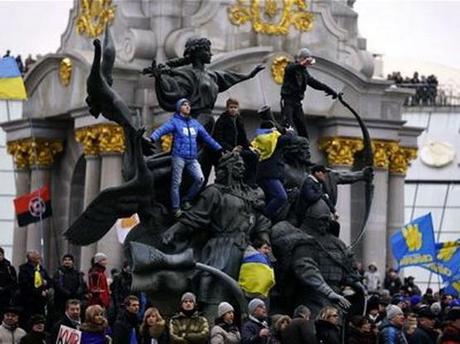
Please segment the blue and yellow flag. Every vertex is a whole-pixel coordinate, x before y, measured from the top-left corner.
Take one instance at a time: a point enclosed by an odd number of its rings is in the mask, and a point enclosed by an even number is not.
[[[259,252],[250,245],[245,251],[242,261],[242,263],[239,274],[239,283],[241,288],[245,293],[247,295],[253,297],[261,296],[267,298],[271,289],[275,284],[275,278],[274,271],[271,265],[269,258],[265,255]]]
[[[408,266],[422,266],[436,261],[436,254],[432,220],[431,213],[428,214],[414,220],[410,223],[406,225],[399,231],[395,233],[391,236],[391,240],[393,255],[398,262],[400,268]]]
[[[459,271],[460,265],[460,240],[455,241],[451,241],[442,243],[436,243],[436,258],[435,262],[426,264],[424,267],[429,270],[440,275],[443,279],[444,282],[446,282],[453,278],[454,275]]]
[[[16,62],[14,58],[10,57],[5,57],[0,59],[0,100],[23,100],[27,99],[27,96],[24,84],[23,79],[19,70]]]
[[[447,281],[444,291],[445,294],[449,294],[453,295],[458,298],[460,294],[460,272],[457,272],[451,279]]]

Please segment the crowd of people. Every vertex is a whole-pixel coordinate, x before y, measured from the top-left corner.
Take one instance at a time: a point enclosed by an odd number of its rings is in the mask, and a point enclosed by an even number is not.
[[[80,330],[82,344],[116,343],[131,344],[201,343],[222,344],[286,344],[309,343],[340,344],[345,337],[345,343],[378,343],[383,344],[406,343],[411,344],[460,343],[460,300],[441,291],[434,293],[429,287],[423,295],[411,276],[402,281],[395,270],[389,268],[382,284],[375,264],[370,264],[367,271],[361,271],[364,283],[368,292],[366,313],[348,318],[340,308],[333,306],[325,306],[314,319],[306,305],[298,305],[292,314],[270,314],[268,298],[248,298],[248,317],[240,322],[241,316],[233,305],[224,300],[218,305],[216,318],[212,322],[207,315],[200,312],[199,304],[194,293],[186,292],[181,297],[177,313],[166,315],[154,305],[146,294],[131,291],[131,273],[127,264],[110,279],[105,271],[109,259],[104,253],[97,253],[92,260],[92,266],[86,276],[75,268],[73,257],[67,254],[62,257],[62,264],[51,276],[42,265],[40,254],[34,250],[27,253],[27,262],[16,270],[4,256],[0,247],[0,311],[3,321],[0,327],[0,343],[52,343],[56,343],[61,325]]]
[[[426,106],[443,105],[442,95],[438,88],[438,81],[436,75],[423,76],[425,75],[419,76],[419,72],[414,72],[412,78],[407,76],[403,77],[400,72],[394,72],[386,77],[387,79],[395,82],[396,86],[401,87],[415,89],[415,95],[408,98],[405,104],[407,106]]]
[[[17,55],[15,58],[12,54],[11,56],[11,50],[7,50],[3,57],[3,58],[8,57],[14,58],[17,64],[19,70],[22,76],[23,76],[28,72],[31,67],[36,61],[36,59],[34,59],[30,53],[28,56],[23,63],[23,61],[21,55]]]

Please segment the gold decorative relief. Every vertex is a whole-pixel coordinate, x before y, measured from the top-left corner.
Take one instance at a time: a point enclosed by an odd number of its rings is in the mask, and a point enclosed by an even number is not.
[[[286,56],[278,56],[272,61],[271,68],[271,72],[273,80],[278,84],[282,84],[283,82],[285,69],[286,65],[290,62],[290,59]]]
[[[327,159],[329,165],[336,166],[352,166],[354,161],[354,154],[363,148],[363,144],[361,139],[357,138],[339,137],[325,137],[320,139],[318,143],[319,149],[325,152]]]
[[[228,8],[228,15],[232,24],[239,26],[251,21],[253,30],[256,32],[271,35],[287,35],[291,24],[298,30],[303,32],[311,30],[313,27],[314,15],[307,11],[307,5],[305,0],[283,0],[279,1],[273,0],[237,0],[236,3]],[[268,17],[270,21],[265,21],[263,17]],[[278,21],[273,21],[278,17]]]
[[[115,17],[116,6],[112,4],[112,0],[79,0],[79,10],[76,22],[76,30],[81,35],[85,35],[91,38],[96,38],[102,34],[107,26],[111,25]]]
[[[390,162],[390,158],[399,148],[398,142],[394,141],[372,140],[372,146],[374,153],[374,167],[386,169],[390,168],[389,167]]]
[[[50,167],[53,164],[56,154],[63,151],[63,143],[61,140],[45,139],[36,138],[36,139],[29,138],[7,143],[7,152],[12,155],[17,168],[20,169],[25,169],[34,166]]]
[[[389,169],[390,173],[407,175],[406,174],[412,160],[416,159],[417,155],[417,148],[409,147],[400,147],[390,156],[390,160]]]
[[[72,73],[72,61],[68,58],[66,57],[61,60],[59,68],[59,79],[61,83],[65,88],[69,85]]]

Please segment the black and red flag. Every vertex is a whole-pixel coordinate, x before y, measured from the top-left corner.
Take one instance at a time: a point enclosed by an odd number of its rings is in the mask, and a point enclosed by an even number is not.
[[[15,210],[17,217],[18,224],[20,227],[28,225],[28,224],[40,221],[52,215],[50,198],[48,185],[45,186],[30,193],[14,199]]]

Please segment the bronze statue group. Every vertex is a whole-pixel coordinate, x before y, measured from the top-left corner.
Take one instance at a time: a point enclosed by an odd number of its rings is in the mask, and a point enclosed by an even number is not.
[[[93,115],[101,114],[123,126],[127,143],[123,166],[124,185],[102,191],[65,234],[71,243],[85,246],[102,238],[118,218],[138,213],[141,223],[131,230],[125,242],[125,252],[133,273],[132,290],[148,291],[154,304],[168,316],[176,312],[177,299],[181,300],[179,313],[172,317],[170,331],[172,343],[205,343],[208,339],[208,324],[203,321],[217,318],[213,343],[302,343],[306,339],[283,341],[281,333],[290,325],[285,316],[276,318],[273,323],[277,330],[269,329],[266,322],[268,314],[295,314],[310,343],[314,343],[315,331],[307,319],[319,316],[332,331],[318,331],[318,339],[325,343],[338,343],[342,341],[339,328],[353,316],[365,314],[366,291],[350,250],[339,238],[340,226],[335,206],[338,184],[372,179],[372,166],[353,172],[339,172],[311,163],[307,127],[301,104],[308,85],[336,98],[343,96],[308,74],[307,67],[315,62],[307,48],[300,49],[294,62],[287,65],[281,90],[282,110],[277,120],[267,106],[259,111],[261,122],[253,140],[249,141],[239,110],[238,99],[227,99],[226,108],[214,124],[212,113],[218,94],[239,83],[255,76],[264,67],[259,65],[246,75],[226,70],[210,70],[205,67],[211,60],[211,43],[207,38],[189,39],[186,44],[183,57],[158,65],[155,61],[143,72],[155,77],[155,89],[159,104],[165,110],[174,112],[173,117],[147,137],[142,129],[133,126],[129,108],[111,87],[114,47],[107,33],[103,50],[100,41],[95,41],[95,56],[88,82],[88,104]],[[156,144],[168,133],[173,137],[170,155],[159,151]],[[205,185],[213,165],[215,178],[213,183]],[[240,333],[235,325],[246,318]],[[206,316],[197,315],[197,303]]]

